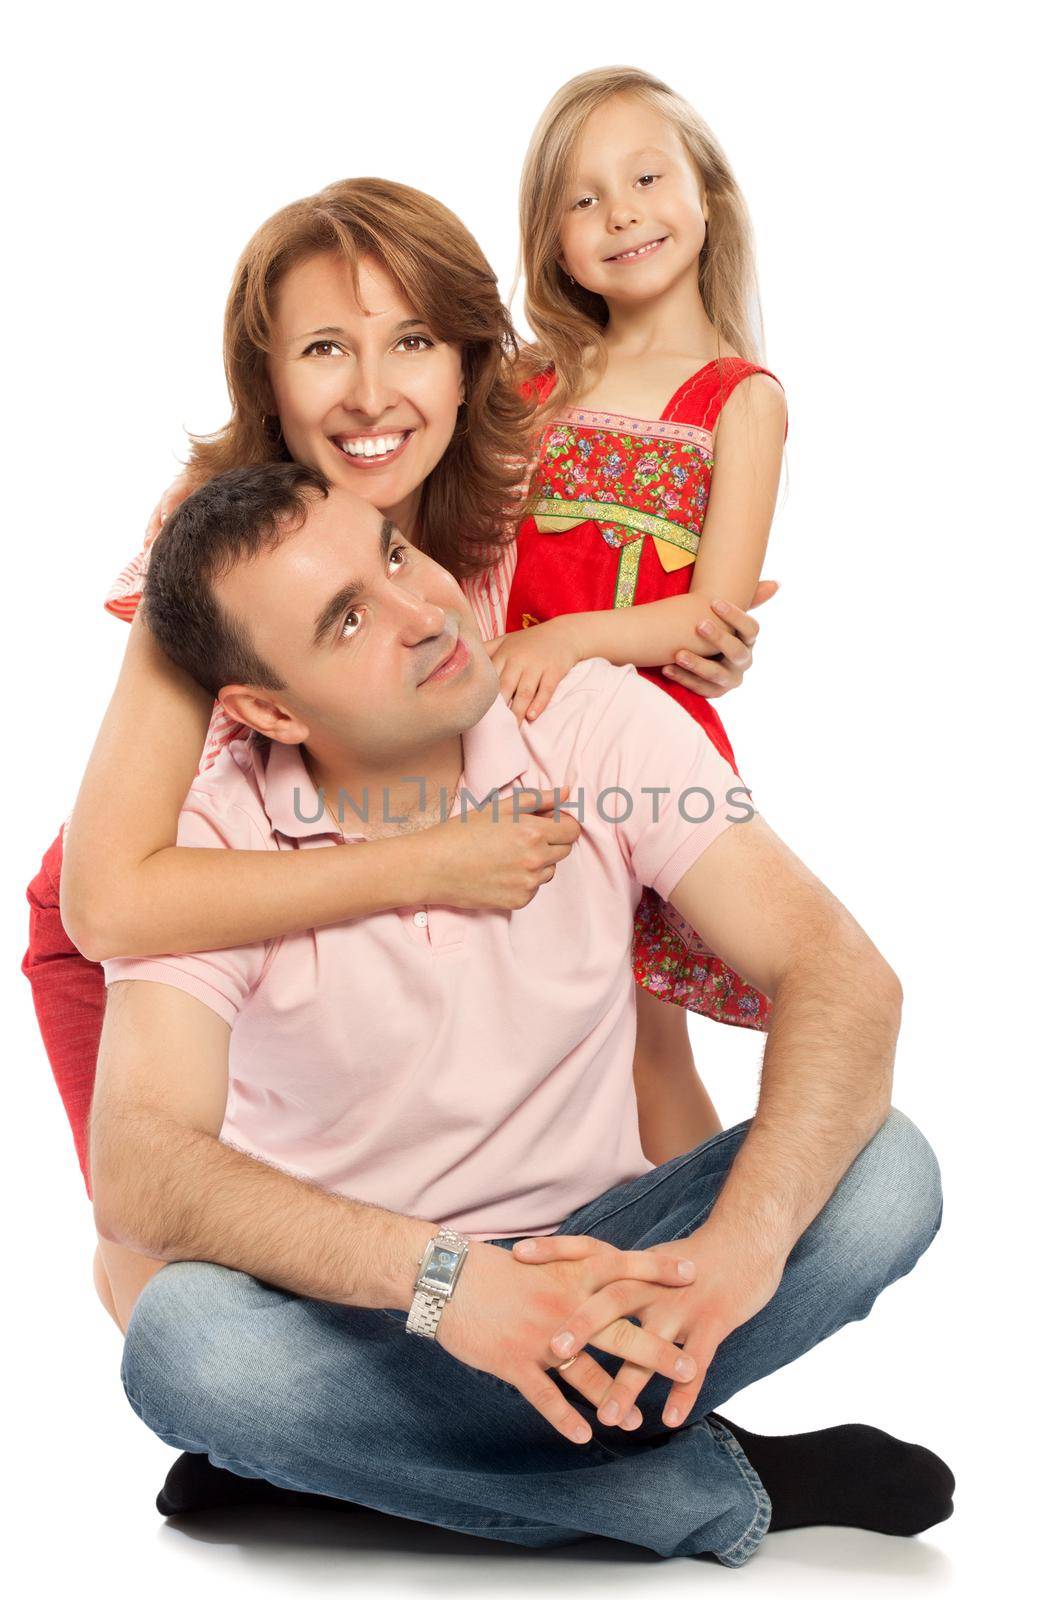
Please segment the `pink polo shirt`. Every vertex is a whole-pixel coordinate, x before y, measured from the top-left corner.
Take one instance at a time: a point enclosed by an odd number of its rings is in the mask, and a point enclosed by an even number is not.
[[[229,1092],[221,1139],[341,1194],[454,1228],[478,1240],[554,1232],[573,1209],[652,1168],[640,1146],[632,1068],[637,1013],[630,957],[634,914],[645,884],[667,897],[694,861],[724,830],[751,814],[748,792],[693,719],[634,670],[595,658],[569,671],[540,717],[520,727],[501,696],[463,739],[462,792],[479,801],[499,791],[507,808],[515,785],[572,787],[569,805],[584,804],[583,832],[550,881],[518,912],[481,912],[417,905],[253,945],[199,954],[105,962],[106,982],[142,978],[182,989],[229,1023]],[[280,850],[364,845],[359,835],[343,837],[322,810],[298,748],[251,738],[232,743],[191,787],[177,837],[181,845]]]

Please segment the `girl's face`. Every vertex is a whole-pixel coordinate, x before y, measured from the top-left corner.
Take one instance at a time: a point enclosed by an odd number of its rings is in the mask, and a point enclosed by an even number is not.
[[[674,128],[663,116],[639,101],[619,94],[599,107],[587,120],[575,152],[573,175],[565,190],[561,235],[561,258],[564,270],[586,289],[599,294],[610,304],[628,304],[655,298],[672,288],[686,275],[693,274],[705,239],[706,223],[700,180]]]
[[[437,339],[381,265],[369,257],[359,262],[359,295],[355,294],[349,263],[337,252],[322,252],[292,267],[278,288],[267,371],[287,450],[297,461],[320,469],[333,483],[349,489],[390,516],[406,536],[413,537],[422,484],[443,455],[453,435],[464,392],[459,348]]]

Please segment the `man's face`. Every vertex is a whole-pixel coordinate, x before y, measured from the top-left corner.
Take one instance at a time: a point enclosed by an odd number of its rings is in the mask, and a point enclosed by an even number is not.
[[[254,709],[268,706],[281,711],[269,727],[265,712],[247,719],[283,743],[306,742],[324,761],[334,761],[339,750],[347,763],[366,766],[394,763],[474,726],[498,695],[498,679],[461,588],[446,570],[411,546],[382,513],[344,488],[332,487],[326,500],[308,495],[308,512],[302,527],[256,559],[239,563],[213,586],[218,602],[246,629],[255,648],[288,687],[279,691],[253,691]],[[228,708],[240,715],[242,696],[235,696]]]

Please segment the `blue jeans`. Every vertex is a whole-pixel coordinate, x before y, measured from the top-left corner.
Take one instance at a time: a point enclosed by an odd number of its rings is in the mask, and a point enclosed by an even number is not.
[[[336,1305],[293,1295],[238,1271],[207,1262],[171,1262],[150,1280],[134,1308],[125,1342],[121,1379],[133,1409],[162,1440],[241,1475],[346,1500],[401,1517],[526,1546],[555,1546],[597,1534],[647,1547],[663,1556],[712,1553],[727,1567],[746,1563],[767,1532],[772,1507],[762,1483],[730,1430],[709,1413],[750,1384],[791,1362],[846,1323],[866,1317],[881,1289],[908,1272],[939,1230],[942,1212],[941,1178],[933,1149],[911,1120],[894,1108],[791,1252],[773,1300],[719,1345],[689,1420],[676,1430],[660,1421],[669,1380],[655,1375],[640,1396],[644,1425],[630,1434],[598,1423],[594,1408],[557,1378],[594,1433],[585,1447],[566,1441],[510,1384],[453,1358],[439,1343],[405,1334],[405,1312]],[[559,1232],[588,1233],[627,1250],[678,1239],[693,1232],[709,1215],[749,1125],[746,1120],[630,1182],[614,1187],[567,1217]],[[616,1373],[621,1359],[595,1351],[604,1368]]]

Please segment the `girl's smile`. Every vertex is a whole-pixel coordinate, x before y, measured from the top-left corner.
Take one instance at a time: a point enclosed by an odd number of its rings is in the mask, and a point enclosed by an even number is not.
[[[624,251],[605,258],[607,262],[619,264],[637,261],[657,252],[667,241],[669,235],[665,235],[643,245],[630,247]]]

